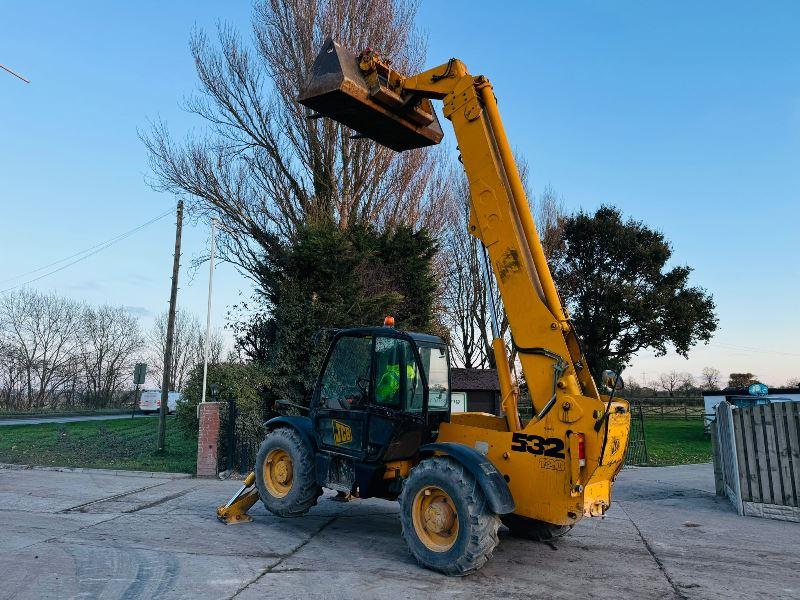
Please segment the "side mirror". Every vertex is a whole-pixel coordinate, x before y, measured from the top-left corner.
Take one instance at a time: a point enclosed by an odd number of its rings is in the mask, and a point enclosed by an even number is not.
[[[610,370],[604,370],[602,374],[602,381],[604,386],[609,389],[617,391],[624,389],[624,383],[621,377],[616,371]]]

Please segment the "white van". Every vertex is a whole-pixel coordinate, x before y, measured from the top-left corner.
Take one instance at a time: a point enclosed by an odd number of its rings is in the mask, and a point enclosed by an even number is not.
[[[147,413],[156,412],[160,410],[161,394],[161,390],[142,390],[139,404],[139,408],[142,412]],[[181,392],[172,391],[168,393],[168,413],[174,413],[176,408],[177,402],[181,397]]]

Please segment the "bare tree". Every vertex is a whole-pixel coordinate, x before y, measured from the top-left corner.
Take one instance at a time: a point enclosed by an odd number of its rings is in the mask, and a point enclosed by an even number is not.
[[[700,384],[703,390],[716,390],[720,389],[721,378],[721,374],[718,369],[711,367],[704,367],[701,373]]]
[[[43,407],[48,399],[54,400],[65,384],[73,378],[75,372],[81,307],[77,302],[51,294],[44,294],[24,288],[0,297],[0,328],[4,333],[5,344],[13,347],[11,354],[17,366],[11,368],[17,371],[25,399],[23,409]]]
[[[209,364],[218,364],[221,360],[225,347],[224,340],[220,328],[215,328],[210,331],[208,354],[208,360]],[[198,331],[198,337],[196,341],[195,353],[199,361],[203,360],[205,349],[205,331]]]
[[[487,343],[488,312],[485,279],[482,267],[481,243],[468,233],[469,208],[467,182],[463,177],[458,179],[459,191],[456,196],[459,200],[452,211],[454,218],[452,224],[444,238],[444,255],[446,264],[443,290],[445,322],[451,334],[452,350],[457,363],[466,368],[485,368],[491,365],[491,356],[488,352]]]
[[[800,387],[800,377],[793,377],[795,378],[791,378],[786,382],[785,386],[791,388],[796,388]]]
[[[2,394],[2,405],[10,409],[21,409],[20,400],[24,395],[24,390],[22,386],[24,377],[24,362],[21,358],[18,348],[5,330],[0,328],[0,390]]]
[[[202,348],[203,332],[198,317],[179,307],[176,311],[172,359],[169,376],[171,383],[170,390],[180,391],[185,383],[192,368],[203,360]],[[148,337],[150,349],[149,374],[157,381],[162,381],[164,369],[164,352],[166,341],[167,311],[164,311],[155,321]]]
[[[456,362],[466,367],[494,368],[495,364],[492,343],[489,301],[493,300],[499,322],[500,334],[510,342],[509,326],[496,285],[491,285],[491,293],[487,287],[483,251],[479,241],[468,233],[469,215],[469,189],[465,177],[453,176],[451,208],[447,215],[451,218],[448,234],[443,237],[443,253],[448,263],[443,294],[445,301],[444,313],[453,337],[453,352]],[[537,199],[529,189],[529,166],[522,154],[516,153],[516,159],[527,197],[531,200],[532,210],[546,253],[558,245],[564,216],[564,203],[560,196],[549,185]],[[515,353],[512,347],[510,354],[511,365],[515,364]]]
[[[690,387],[693,383],[693,378],[689,373],[673,371],[661,374],[656,381],[658,388],[668,393],[670,397],[674,396],[676,391],[680,390],[682,388]]]
[[[548,259],[552,256],[554,251],[560,244],[562,231],[566,212],[563,198],[556,192],[552,186],[547,185],[540,196],[535,200],[533,210],[535,223],[542,242],[545,255]],[[527,172],[527,164],[525,164],[525,172]]]
[[[86,380],[86,402],[98,407],[109,405],[114,396],[125,384],[132,371],[136,353],[140,350],[144,342],[138,322],[125,308],[104,305],[97,308],[85,307],[81,317],[80,342],[84,376]]]
[[[423,149],[398,154],[371,141],[352,138],[351,131],[330,119],[313,119],[296,101],[325,38],[330,35],[350,48],[376,47],[401,72],[421,68],[426,46],[413,25],[418,3],[412,0],[260,0],[255,3],[253,18],[254,48],[229,26],[219,26],[215,43],[201,30],[191,37],[191,49],[200,82],[200,92],[184,107],[208,125],[206,134],[176,144],[164,123],[158,123],[142,138],[149,150],[156,188],[189,197],[189,209],[197,215],[218,218],[224,226],[219,240],[221,255],[255,277],[263,254],[278,240],[290,238],[297,227],[308,222],[332,221],[343,227],[363,223],[386,227],[399,223],[426,225],[436,230],[443,224],[441,206],[447,190],[442,150]]]

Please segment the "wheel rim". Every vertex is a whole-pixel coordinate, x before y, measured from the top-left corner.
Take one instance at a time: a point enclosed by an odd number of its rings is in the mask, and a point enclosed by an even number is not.
[[[293,472],[293,465],[290,455],[284,449],[274,449],[268,453],[263,466],[263,476],[265,485],[268,491],[273,497],[280,498],[286,496],[292,488]]]
[[[440,488],[435,486],[426,486],[417,493],[414,499],[412,509],[412,520],[417,536],[427,548],[435,552],[444,552],[448,550],[454,545],[457,538],[459,529],[458,516],[454,503],[448,494]]]

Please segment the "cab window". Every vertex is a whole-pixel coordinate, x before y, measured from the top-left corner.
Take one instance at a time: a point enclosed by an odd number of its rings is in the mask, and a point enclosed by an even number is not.
[[[419,407],[421,411],[422,384],[419,376],[412,346],[408,341],[396,338],[378,337],[375,341],[375,401],[377,405],[398,408],[403,408],[407,410],[409,406],[416,404],[416,394],[420,395]]]
[[[333,409],[363,409],[367,403],[369,390],[372,352],[372,337],[363,337],[347,336],[339,339],[331,354],[321,381],[320,400],[320,406]]]
[[[428,409],[432,411],[449,410],[449,365],[446,347],[437,345],[419,344],[418,348],[423,367],[428,381],[429,391]]]

